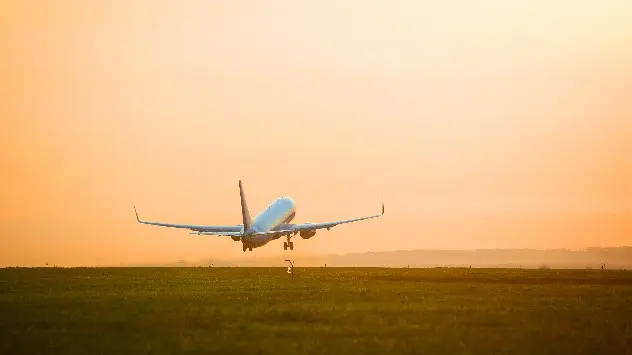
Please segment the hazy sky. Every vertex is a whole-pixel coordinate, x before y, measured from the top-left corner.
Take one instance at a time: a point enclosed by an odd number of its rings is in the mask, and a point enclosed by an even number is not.
[[[183,231],[136,225],[132,206],[137,205],[142,218],[184,223],[239,224],[240,216],[237,180],[243,179],[252,214],[278,196],[289,195],[297,202],[297,222],[330,220],[377,213],[383,195],[387,208],[385,218],[339,227],[308,240],[296,239],[295,251],[320,253],[423,248],[542,248],[632,245],[632,1],[599,0],[299,1],[5,1],[0,1],[0,212],[0,265],[77,265],[243,256],[240,243],[222,237],[192,236]],[[280,240],[247,255],[285,255]]]

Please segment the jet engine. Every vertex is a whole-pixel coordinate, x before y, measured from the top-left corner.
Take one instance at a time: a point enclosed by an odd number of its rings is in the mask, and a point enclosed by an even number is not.
[[[312,237],[316,234],[316,231],[314,230],[303,230],[305,231],[300,231],[300,236],[304,239],[308,239]]]
[[[240,236],[231,236],[232,240],[235,241],[240,241]]]

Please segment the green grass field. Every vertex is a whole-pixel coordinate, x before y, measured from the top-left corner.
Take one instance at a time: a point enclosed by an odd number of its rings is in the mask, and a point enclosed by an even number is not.
[[[0,269],[0,354],[46,353],[51,354],[159,354],[200,353],[289,354],[414,353],[477,354],[505,353],[514,354],[632,354],[632,271],[575,270],[467,269],[296,268],[293,282],[284,268],[125,268],[31,269]]]

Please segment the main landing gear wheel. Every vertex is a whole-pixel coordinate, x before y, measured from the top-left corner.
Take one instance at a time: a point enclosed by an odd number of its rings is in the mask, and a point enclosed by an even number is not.
[[[244,252],[248,249],[244,244],[242,248],[243,249],[243,253]]]
[[[290,241],[292,237],[291,233],[286,235],[287,241],[288,242],[284,242],[284,250],[287,250],[289,248],[291,250],[293,250],[293,242]]]
[[[254,249],[251,247],[249,247],[249,251],[252,251]]]

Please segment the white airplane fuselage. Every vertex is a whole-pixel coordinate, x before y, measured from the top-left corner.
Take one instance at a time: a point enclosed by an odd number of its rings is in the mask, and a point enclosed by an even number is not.
[[[272,202],[266,209],[253,218],[250,228],[243,232],[243,236],[241,240],[245,247],[250,248],[255,248],[264,246],[269,242],[280,237],[271,235],[253,235],[256,233],[273,231],[292,221],[296,214],[296,210],[294,202],[290,197],[281,197]]]

